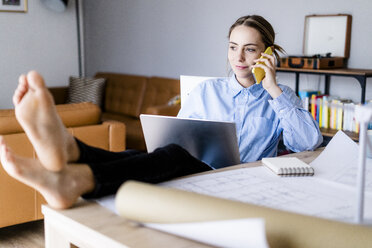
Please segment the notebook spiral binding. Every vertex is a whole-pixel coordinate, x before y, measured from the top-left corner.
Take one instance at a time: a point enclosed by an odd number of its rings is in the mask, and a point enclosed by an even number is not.
[[[278,175],[283,176],[299,176],[314,175],[314,169],[312,168],[295,168],[290,167],[286,168],[281,168],[279,171]]]

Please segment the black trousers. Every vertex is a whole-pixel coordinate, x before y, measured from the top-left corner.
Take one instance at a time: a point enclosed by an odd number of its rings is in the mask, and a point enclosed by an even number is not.
[[[134,180],[151,183],[157,183],[169,180],[175,178],[205,171],[212,170],[211,167],[190,155],[185,149],[177,145],[173,144],[157,149],[151,153],[147,153],[134,150],[128,150],[121,152],[112,152],[89,146],[76,139],[80,152],[80,157],[77,163],[83,163],[88,165],[91,169],[93,173],[95,182],[95,187],[93,191],[82,196],[87,199],[97,198],[116,193],[121,184],[128,180]]]

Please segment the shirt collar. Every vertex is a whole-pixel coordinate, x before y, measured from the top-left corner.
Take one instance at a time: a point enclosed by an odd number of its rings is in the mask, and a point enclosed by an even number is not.
[[[247,88],[244,88],[237,80],[234,73],[234,75],[231,76],[229,80],[229,84],[233,94],[233,97],[236,97],[240,92],[245,91],[246,91],[256,98],[259,98],[264,91],[264,88],[262,87],[262,83],[258,84],[255,84]]]

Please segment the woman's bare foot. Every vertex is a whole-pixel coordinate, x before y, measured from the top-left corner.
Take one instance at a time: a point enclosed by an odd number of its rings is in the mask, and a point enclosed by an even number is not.
[[[94,178],[89,166],[81,164],[82,165],[63,166],[63,170],[57,172],[49,171],[41,164],[39,160],[35,159],[21,157],[13,153],[6,145],[2,137],[0,137],[0,157],[2,165],[9,175],[40,192],[51,207],[58,208],[58,209],[71,207],[81,195],[94,189]]]
[[[43,78],[36,71],[31,71],[26,75],[21,75],[19,79],[19,84],[14,94],[13,99],[17,119],[23,128],[35,149],[37,155],[40,161],[46,169],[53,171],[61,171],[67,162],[71,161],[70,156],[76,157],[76,149],[71,149],[71,147],[77,148],[74,138],[68,132],[64,126],[56,111],[53,98],[45,86]]]

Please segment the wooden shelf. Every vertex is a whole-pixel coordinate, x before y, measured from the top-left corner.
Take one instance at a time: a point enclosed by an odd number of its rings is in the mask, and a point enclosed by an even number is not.
[[[276,68],[277,73],[278,72],[290,73],[294,73],[296,77],[295,84],[296,89],[295,90],[298,94],[299,88],[299,74],[316,74],[325,76],[325,85],[324,94],[329,94],[330,76],[337,76],[352,77],[356,79],[360,83],[361,89],[361,102],[363,103],[365,102],[366,84],[367,78],[372,77],[372,69],[353,69],[349,68],[331,69],[313,69],[291,68],[285,68],[280,67]]]
[[[332,137],[340,130],[338,130],[327,128],[320,128],[320,130],[323,136]],[[359,134],[354,132],[346,131],[342,131],[348,136],[355,141],[359,142]]]
[[[309,69],[293,68],[289,68],[277,67],[276,69],[277,71],[288,72],[310,73],[315,74],[327,74],[343,76],[353,76],[357,75],[361,76],[370,77],[372,76],[372,69],[355,69],[349,68],[329,69]]]

